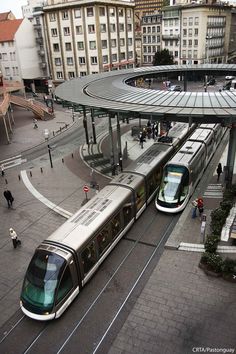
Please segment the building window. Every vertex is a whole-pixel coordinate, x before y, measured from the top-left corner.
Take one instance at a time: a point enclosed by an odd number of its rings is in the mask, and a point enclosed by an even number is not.
[[[5,74],[6,76],[10,76],[10,68],[9,67],[5,67]]]
[[[132,31],[132,24],[127,24],[127,28],[128,32]]]
[[[51,30],[51,34],[53,38],[54,37],[58,35],[57,30],[56,28],[52,28]]]
[[[124,38],[120,38],[120,46],[124,46],[125,45],[125,41]]]
[[[113,8],[109,8],[109,12],[110,16],[115,16],[115,9]]]
[[[116,30],[116,28],[115,24],[110,24],[110,30],[111,32],[115,32]]]
[[[96,41],[89,41],[89,48],[92,50],[96,49]]]
[[[197,36],[198,36],[198,28],[195,28],[194,31],[194,35]]]
[[[175,51],[174,54],[175,57],[178,57],[178,51]]]
[[[53,51],[55,52],[59,52],[59,44],[58,43],[54,43],[53,46]]]
[[[103,40],[101,41],[102,47],[102,49],[106,49],[107,47],[107,40]]]
[[[61,58],[55,58],[55,65],[57,66],[61,66]]]
[[[183,36],[187,36],[187,29],[183,29]]]
[[[91,60],[91,65],[94,65],[98,63],[97,58],[98,57],[92,57],[90,58]]]
[[[192,28],[189,28],[189,33],[188,31],[189,36],[192,36]]]
[[[86,76],[87,75],[86,71],[81,71],[80,73],[80,77]]]
[[[86,64],[86,62],[85,57],[79,57],[79,64],[82,65]]]
[[[157,31],[159,34],[160,30],[160,26],[157,26]]]
[[[122,17],[124,16],[124,10],[121,8],[119,8],[118,11],[119,16]]]
[[[103,60],[103,64],[109,63],[108,62],[108,55],[104,55],[102,58]]]
[[[65,43],[65,50],[67,51],[71,51],[72,49],[71,43],[69,42],[67,43]]]
[[[95,33],[95,25],[88,25],[88,33]]]
[[[131,18],[131,9],[127,9],[127,17],[130,18]]]
[[[132,38],[128,38],[128,46],[131,46],[133,43],[133,39]]]
[[[116,47],[116,39],[111,39],[111,47]]]
[[[71,66],[72,64],[73,66],[73,58],[71,57],[67,57],[67,65]]]
[[[128,57],[129,59],[133,58],[133,51],[129,51],[128,53]]]
[[[49,21],[51,22],[56,21],[56,14],[54,13],[50,13],[49,16]]]
[[[74,17],[77,18],[81,18],[81,8],[78,8],[74,10]]]
[[[68,27],[64,27],[63,30],[65,36],[71,35],[70,34],[70,28]]]
[[[105,7],[99,7],[99,16],[105,16]]]
[[[189,17],[189,26],[193,26],[193,17]]]
[[[57,79],[62,79],[63,78],[62,73],[63,72],[56,72]]]
[[[83,30],[81,24],[80,26],[76,26],[76,35],[83,34]]]
[[[73,72],[68,72],[69,79],[71,79],[75,78],[75,73]]]
[[[77,42],[77,49],[80,50],[84,50],[84,42],[80,41],[81,42]]]
[[[199,17],[195,17],[194,22],[195,25],[199,25]]]
[[[183,47],[186,47],[187,43],[187,41],[185,40],[183,40]]]
[[[120,55],[120,60],[124,60],[125,58],[125,52],[121,52]]]
[[[195,47],[198,46],[198,40],[196,38],[194,41],[194,45]]]
[[[192,41],[191,38],[188,42],[189,47],[192,47]]]
[[[106,33],[106,24],[100,24],[100,31],[104,33],[105,31]]]
[[[149,25],[147,28],[147,32],[150,33],[151,33],[151,27]]]
[[[62,14],[62,20],[68,20],[68,12],[67,11],[63,11]]]
[[[124,25],[125,24],[121,23],[119,25],[119,31],[122,32],[124,31]]]
[[[143,33],[146,34],[146,27],[143,27]]]
[[[14,67],[12,68],[13,70],[13,74],[14,76],[18,76],[19,74],[19,72],[18,67]]]
[[[93,7],[88,7],[87,10],[87,16],[90,17],[94,15]]]
[[[156,36],[152,36],[152,43],[156,43]]]
[[[117,54],[112,54],[112,62],[116,62],[117,60]]]

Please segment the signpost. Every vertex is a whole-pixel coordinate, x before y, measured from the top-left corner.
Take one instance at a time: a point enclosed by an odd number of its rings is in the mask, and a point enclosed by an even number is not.
[[[86,200],[88,201],[87,193],[89,192],[89,187],[86,185],[83,186],[83,191],[85,192]]]

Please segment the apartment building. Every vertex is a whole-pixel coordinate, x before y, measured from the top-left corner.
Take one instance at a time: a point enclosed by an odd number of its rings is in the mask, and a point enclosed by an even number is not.
[[[53,80],[58,83],[61,81],[96,73],[113,70],[132,68],[135,62],[134,31],[134,3],[112,0],[110,1],[106,0],[88,1],[90,0],[60,2],[60,0],[48,0],[47,5],[43,7],[44,15],[44,27],[46,32],[48,56],[49,58],[50,74]]]
[[[155,53],[161,50],[161,44],[162,22],[162,18],[161,14],[153,14],[151,15],[147,15],[142,17],[141,28],[142,37],[141,56],[141,65],[144,66],[148,66],[152,65]]]
[[[27,17],[33,25],[36,44],[36,48],[37,52],[40,71],[40,75],[39,79],[41,78],[42,80],[49,77],[50,73],[48,65],[48,61],[45,34],[43,18],[44,13],[43,12],[43,6],[46,2],[42,0],[28,0],[27,5],[22,6],[22,11],[23,17]]]
[[[231,7],[225,4],[203,4],[193,3],[191,4],[176,5],[163,8],[162,14],[163,16],[163,29],[162,33],[163,47],[169,50],[177,64],[191,64],[214,63],[223,63],[227,61],[230,37],[231,15]]]
[[[32,79],[38,76],[40,72],[37,60],[37,52],[35,47],[35,43],[33,27],[31,23],[28,19],[16,19],[12,13],[6,19],[0,20],[0,65],[4,80],[9,80],[20,81],[26,79]],[[4,14],[0,14],[0,19],[4,18]]]

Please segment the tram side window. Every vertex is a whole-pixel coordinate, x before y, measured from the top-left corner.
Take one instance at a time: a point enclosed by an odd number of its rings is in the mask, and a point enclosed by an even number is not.
[[[130,222],[133,217],[133,205],[130,199],[123,207],[123,215],[124,223],[124,227]]]
[[[142,183],[137,190],[136,195],[136,206],[138,212],[144,204],[145,202],[145,188],[144,183]]]
[[[112,219],[111,223],[111,227],[112,239],[113,239],[118,235],[121,230],[121,220],[120,213],[119,213]]]
[[[73,287],[73,283],[71,273],[69,267],[67,266],[65,270],[61,280],[60,283],[58,290],[56,303],[58,303],[64,298],[66,294],[70,292],[70,291]]]
[[[106,225],[101,231],[98,235],[97,238],[98,247],[99,257],[109,245],[111,242],[111,235],[109,231],[109,225]]]
[[[149,198],[157,188],[160,184],[161,176],[161,172],[159,168],[158,168],[148,177],[147,182],[147,198]]]
[[[84,271],[84,275],[86,275],[95,264],[96,262],[96,254],[95,243],[93,240],[83,251],[81,255],[83,266]]]

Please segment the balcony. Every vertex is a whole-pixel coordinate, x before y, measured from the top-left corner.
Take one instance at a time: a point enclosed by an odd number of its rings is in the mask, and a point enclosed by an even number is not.
[[[43,38],[42,37],[38,37],[36,38],[36,42],[38,45],[42,45],[43,43]]]
[[[40,64],[40,68],[43,69],[45,69],[47,67],[46,62],[41,62]]]
[[[45,55],[45,51],[41,49],[42,50],[38,50],[38,55],[42,57],[46,56]]]
[[[178,40],[179,38],[179,34],[174,34],[176,35],[170,34],[164,34],[166,35],[162,35],[162,40],[170,40],[168,39]]]
[[[40,29],[41,31],[42,25],[38,23],[34,23],[36,24],[33,24],[34,30],[39,30]]]
[[[226,22],[222,22],[224,23],[207,23],[207,28],[224,28],[226,26]]]

